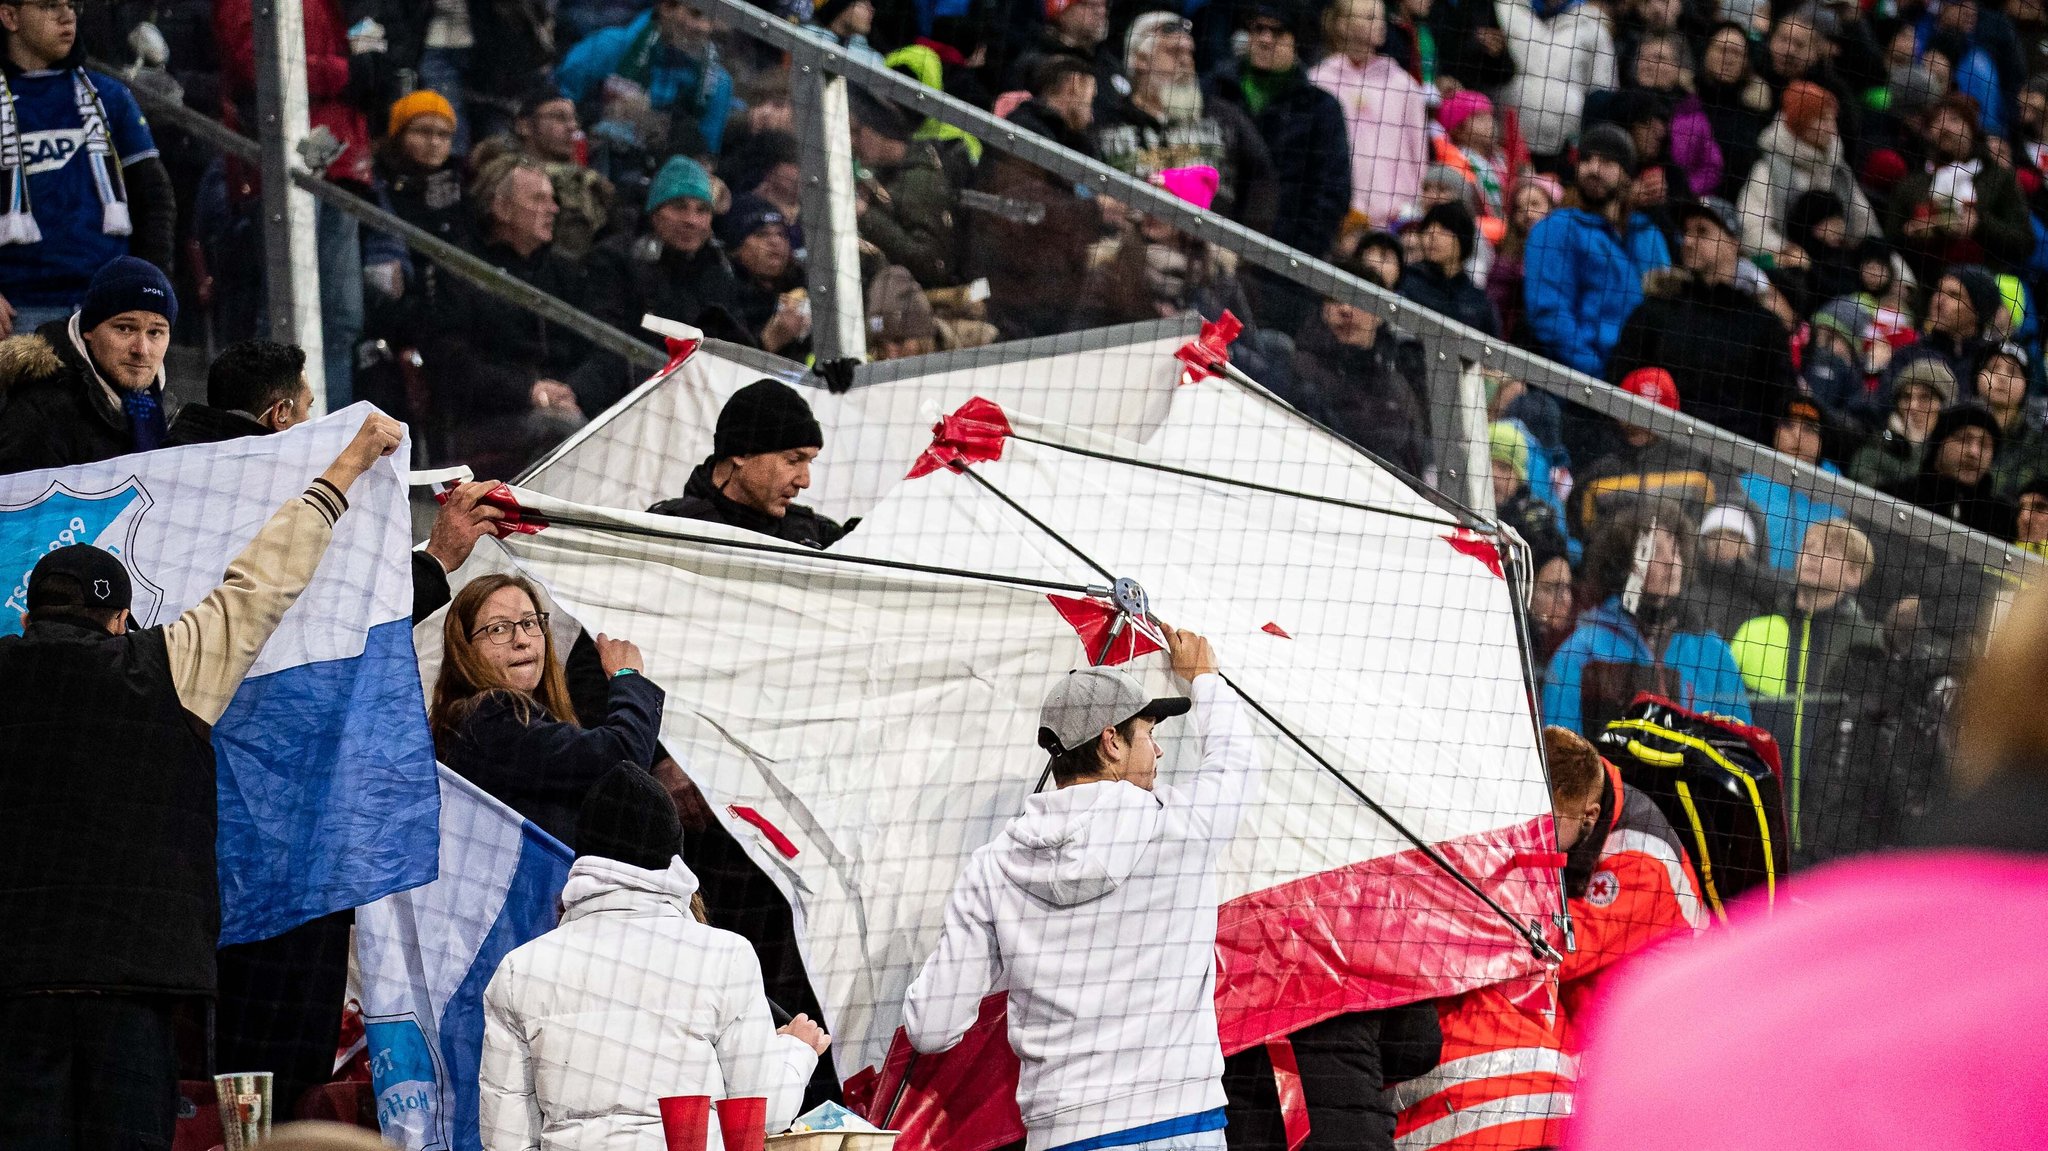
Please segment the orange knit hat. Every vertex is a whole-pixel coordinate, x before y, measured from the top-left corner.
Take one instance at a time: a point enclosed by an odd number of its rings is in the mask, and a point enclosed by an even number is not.
[[[1805,135],[1820,121],[1835,114],[1838,108],[1837,99],[1832,93],[1812,82],[1801,80],[1788,86],[1783,94],[1782,111],[1787,125],[1797,133]]]
[[[388,134],[394,137],[400,135],[411,121],[421,115],[438,115],[448,120],[452,126],[456,120],[455,112],[448,100],[440,94],[430,89],[419,89],[401,98],[392,105],[389,116]]]

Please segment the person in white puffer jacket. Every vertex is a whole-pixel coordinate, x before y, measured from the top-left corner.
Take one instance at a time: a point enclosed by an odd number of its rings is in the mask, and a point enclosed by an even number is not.
[[[1494,0],[1498,20],[1517,71],[1500,92],[1502,102],[1516,110],[1523,139],[1535,156],[1561,156],[1579,134],[1586,95],[1590,90],[1619,88],[1617,54],[1608,17],[1598,5],[1572,0],[1541,5],[1546,15],[1539,15],[1527,0]]]
[[[1030,1151],[1126,1148],[1150,1151],[1222,1151],[1225,1097],[1214,1001],[1217,906],[1215,861],[1234,834],[1258,765],[1250,723],[1216,669],[1209,642],[1189,631],[1168,634],[1174,674],[1191,684],[1192,706],[1203,736],[1203,763],[1185,787],[1155,786],[1158,752],[1151,730],[1157,721],[1189,711],[1187,698],[1149,699],[1135,678],[1111,668],[1087,668],[1065,676],[1046,697],[1039,740],[1051,753],[1056,790],[1031,796],[1024,812],[971,858],[948,901],[939,945],[907,992],[903,1025],[915,1050],[929,1054],[959,1043],[990,993],[1008,992],[1008,1038],[1021,1063],[1018,1099]]]
[[[557,928],[507,954],[484,992],[485,1032],[480,1071],[480,1129],[487,1151],[664,1151],[659,1098],[682,1095],[767,1098],[766,1133],[784,1130],[798,1113],[806,1084],[830,1039],[803,1014],[779,1030],[773,1025],[756,954],[744,937],[700,923],[690,907],[699,882],[678,856],[683,830],[667,792],[645,771],[628,762],[601,779],[585,800],[577,820],[578,854],[562,894],[563,916]],[[709,1151],[722,1149],[715,1114],[709,1124]]]

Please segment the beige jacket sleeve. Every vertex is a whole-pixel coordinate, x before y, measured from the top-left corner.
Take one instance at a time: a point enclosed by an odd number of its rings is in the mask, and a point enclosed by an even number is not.
[[[208,724],[216,723],[284,615],[311,580],[331,540],[335,523],[348,506],[343,494],[323,479],[317,479],[311,488],[279,509],[228,567],[222,584],[164,628],[172,676],[182,707]]]

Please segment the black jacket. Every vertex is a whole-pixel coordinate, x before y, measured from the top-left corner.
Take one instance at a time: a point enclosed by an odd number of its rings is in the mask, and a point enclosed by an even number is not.
[[[135,451],[125,414],[103,386],[95,369],[68,337],[68,321],[51,321],[32,334],[18,335],[0,343],[0,475],[95,462]]]
[[[1734,285],[1710,284],[1679,272],[1666,276],[1653,276],[1649,293],[1625,323],[1608,363],[1609,380],[1618,381],[1642,366],[1667,368],[1677,385],[1682,412],[1767,445],[1771,443],[1774,418],[1797,387],[1784,324],[1746,292]]]
[[[989,280],[989,316],[1009,339],[1061,333],[1075,327],[1072,288],[1088,279],[1090,247],[1104,231],[1099,201],[1077,196],[1074,183],[1000,151],[989,151],[979,191],[1024,205],[1039,204],[1045,217],[1035,225],[988,212],[966,213],[974,238],[968,249],[973,269]],[[1086,156],[1094,156],[1092,139],[1074,130],[1045,104],[1034,99],[1016,107],[1007,118],[1012,124]]]
[[[1344,112],[1334,96],[1308,81],[1305,71],[1297,66],[1289,78],[1287,87],[1254,115],[1247,105],[1240,75],[1233,67],[1216,75],[1210,87],[1212,97],[1233,105],[1250,116],[1270,155],[1279,205],[1285,206],[1272,225],[1272,238],[1308,254],[1319,257],[1330,249],[1351,202],[1351,155]]]
[[[444,279],[447,307],[422,349],[437,422],[454,427],[476,418],[523,413],[532,409],[532,385],[542,378],[568,382],[579,366],[590,360],[588,345],[580,336],[487,294],[452,276]],[[585,272],[545,246],[524,257],[508,246],[491,242],[476,249],[479,256],[517,279],[563,301],[589,310]]]
[[[1040,23],[1035,38],[1016,59],[1008,73],[1007,90],[1036,91],[1035,75],[1037,68],[1050,56],[1067,56],[1086,64],[1093,70],[1097,83],[1095,105],[1096,118],[1100,118],[1131,92],[1130,83],[1123,70],[1116,37],[1107,38],[1092,50],[1076,49],[1057,38],[1050,27]],[[1038,4],[1022,4],[1019,8],[1038,9]]]
[[[2016,538],[2016,509],[2014,505],[1995,496],[1993,482],[1989,475],[1974,485],[1967,486],[1935,471],[1935,453],[1930,450],[1919,474],[1908,481],[1883,487],[1882,491],[1912,505],[1949,518],[1969,528],[2009,542]]]
[[[1491,302],[1484,291],[1472,279],[1469,273],[1462,270],[1454,277],[1445,275],[1439,266],[1426,261],[1419,260],[1407,266],[1398,285],[1399,294],[1423,307],[1488,335],[1499,335],[1499,323]]]
[[[692,471],[682,496],[658,502],[647,509],[653,513],[725,524],[817,549],[828,547],[846,534],[847,529],[807,507],[791,504],[782,517],[774,517],[733,501],[718,491],[711,480],[712,461],[707,460]]]
[[[663,337],[642,328],[641,319],[646,314],[736,335],[741,329],[738,283],[723,250],[709,238],[694,254],[684,255],[660,245],[650,234],[616,236],[593,249],[585,262],[588,294],[586,308],[596,317],[660,349]],[[607,354],[592,357],[583,370],[560,378],[574,387],[586,416],[595,416],[629,391],[634,378],[618,358]]]
[[[1178,123],[1158,120],[1127,98],[1119,100],[1107,116],[1098,111],[1092,132],[1098,156],[1106,164],[1145,181],[1165,169],[1202,165],[1216,168],[1220,182],[1211,209],[1258,232],[1271,234],[1280,208],[1271,157],[1256,127],[1237,105],[1218,100],[1205,100],[1202,116]]]
[[[1311,1131],[1300,1151],[1392,1151],[1396,1109],[1384,1088],[1420,1076],[1439,1064],[1443,1038],[1434,999],[1393,1008],[1340,1014],[1288,1035],[1297,1064]],[[1263,1046],[1254,1046],[1226,1059],[1224,1081],[1230,1109],[1228,1141],[1231,1151],[1285,1151],[1288,1145],[1270,1057]]]
[[[577,815],[590,786],[623,760],[648,769],[656,758],[658,732],[664,698],[663,690],[642,674],[612,677],[608,682],[608,711],[603,723],[586,729],[556,719],[537,703],[503,690],[481,695],[453,733],[437,749],[443,763],[573,849]]]
[[[1418,341],[1383,324],[1370,349],[1339,343],[1319,315],[1312,318],[1300,338],[1294,360],[1293,395],[1286,397],[1302,412],[1391,465],[1417,477],[1431,458],[1429,414],[1424,397],[1424,350]]]
[[[166,447],[223,442],[250,436],[267,435],[271,430],[244,413],[236,410],[222,409],[199,403],[189,403],[180,408],[176,417],[169,426],[165,442]]]
[[[51,989],[190,994],[213,993],[220,910],[215,851],[217,798],[210,730],[181,706],[162,629],[140,629],[116,637],[81,623],[54,619],[33,621],[23,635],[0,637],[0,743],[0,839],[9,845],[0,881],[0,994]]]

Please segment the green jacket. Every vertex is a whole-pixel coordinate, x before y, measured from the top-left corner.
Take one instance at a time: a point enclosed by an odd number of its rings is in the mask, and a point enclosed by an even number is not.
[[[892,169],[877,169],[870,172],[885,194],[871,202],[859,221],[860,237],[879,249],[889,264],[903,265],[926,290],[960,283],[953,207],[956,196],[933,143],[913,140],[903,162]]]

